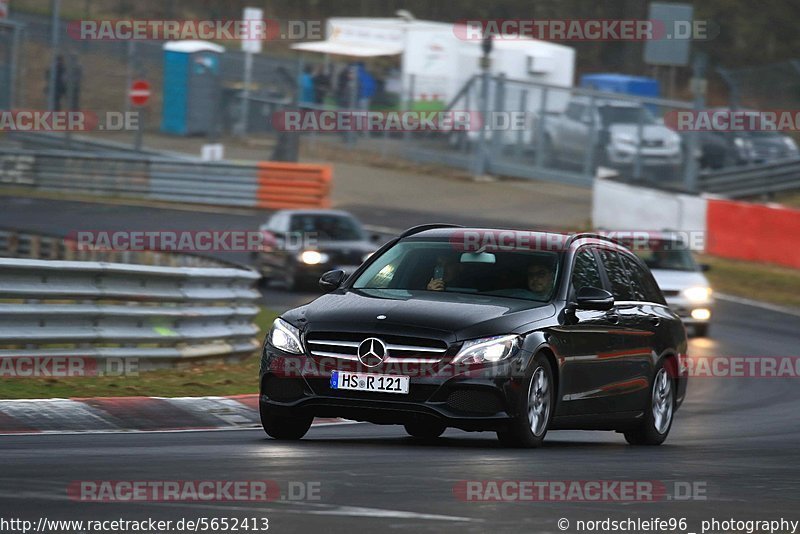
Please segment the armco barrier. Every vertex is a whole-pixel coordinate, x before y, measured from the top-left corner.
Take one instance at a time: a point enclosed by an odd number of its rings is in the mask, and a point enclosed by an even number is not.
[[[138,368],[156,367],[191,359],[212,357],[237,358],[252,354],[258,347],[258,328],[251,322],[259,309],[255,304],[261,294],[252,287],[260,276],[251,270],[227,268],[162,267],[105,263],[0,258],[0,359],[19,357],[65,357],[107,359],[118,358],[138,358]]]
[[[258,188],[256,196],[258,203],[258,207],[277,209],[299,207],[330,207],[330,184],[332,177],[331,167],[327,165],[298,164],[279,162],[259,162],[258,167]]]
[[[0,147],[0,185],[111,196],[147,198],[177,202],[261,208],[316,208],[329,206],[332,172],[330,165],[301,164],[280,162],[263,162],[250,164],[223,162],[205,162],[135,154],[96,154],[58,150],[44,150],[30,151]]]
[[[800,268],[800,210],[776,206],[754,204],[736,201],[714,199],[708,202],[707,215],[707,253],[722,257],[772,263],[796,268]]]

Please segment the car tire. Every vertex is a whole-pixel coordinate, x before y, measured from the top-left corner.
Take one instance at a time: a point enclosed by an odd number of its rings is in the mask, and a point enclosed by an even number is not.
[[[445,425],[438,423],[415,422],[413,423],[404,424],[405,431],[411,436],[418,439],[428,440],[437,438],[443,434],[446,429]]]
[[[541,446],[543,442],[554,413],[555,403],[555,383],[553,377],[553,371],[548,360],[543,354],[539,354],[534,359],[533,365],[526,375],[524,391],[520,396],[517,413],[507,430],[498,432],[497,436],[502,445],[512,447],[536,448]]]
[[[648,404],[645,410],[645,419],[638,428],[623,432],[627,442],[632,445],[640,445],[653,446],[662,444],[666,439],[670,431],[675,411],[676,386],[669,370],[663,359],[658,365],[651,386]]]
[[[296,415],[288,417],[286,416],[280,416],[270,413],[270,408],[262,403],[260,405],[260,416],[262,427],[267,435],[277,440],[298,440],[304,437],[310,428],[313,420],[313,416],[306,416]]]

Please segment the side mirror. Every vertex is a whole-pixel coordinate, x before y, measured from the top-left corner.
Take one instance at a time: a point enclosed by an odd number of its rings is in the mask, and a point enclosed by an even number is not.
[[[340,287],[346,276],[345,270],[332,270],[323,274],[319,280],[319,286],[321,290],[327,293],[335,290]]]
[[[704,272],[706,272],[710,270],[711,268],[712,267],[708,264],[700,264],[699,266],[701,271]]]
[[[578,309],[587,310],[606,311],[612,309],[614,305],[614,299],[612,294],[603,289],[588,286],[584,286],[577,292],[575,307]]]

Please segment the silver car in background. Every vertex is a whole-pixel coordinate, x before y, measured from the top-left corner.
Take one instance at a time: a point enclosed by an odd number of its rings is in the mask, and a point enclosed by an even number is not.
[[[701,337],[707,336],[714,305],[713,291],[707,278],[703,273],[708,270],[708,265],[698,264],[693,256],[691,248],[679,234],[664,232],[662,233],[649,233],[647,243],[623,241],[633,252],[643,260],[650,269],[660,287],[669,307],[680,317],[690,334]]]

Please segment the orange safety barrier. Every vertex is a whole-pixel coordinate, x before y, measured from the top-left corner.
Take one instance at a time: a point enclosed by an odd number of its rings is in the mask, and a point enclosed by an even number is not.
[[[767,262],[791,267],[800,268],[800,210],[734,201],[709,199],[707,206],[707,228],[706,251],[710,254],[728,258]]]
[[[284,162],[258,162],[258,187],[256,193],[256,207],[274,209],[309,208],[325,208],[330,207],[330,193],[332,174],[332,169],[331,165],[311,164],[304,164]]]

